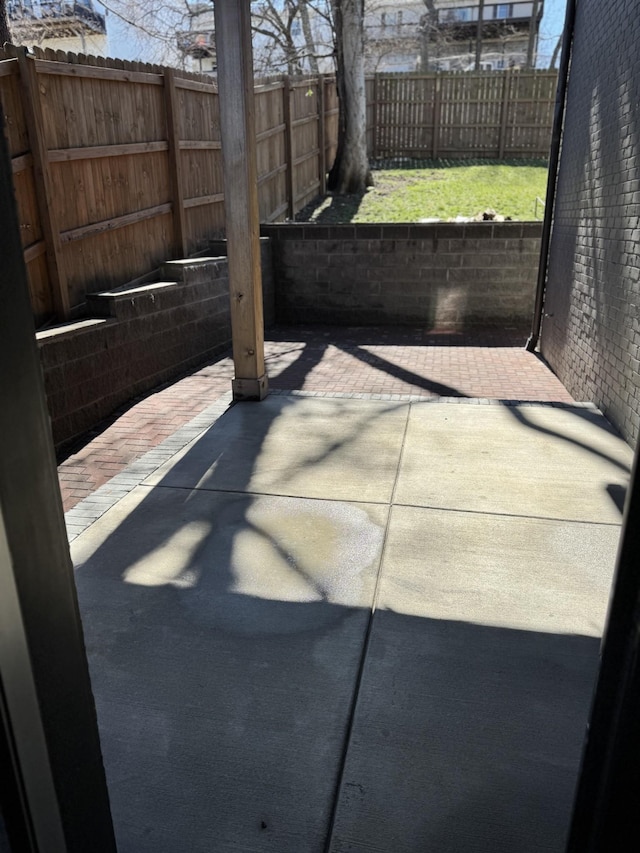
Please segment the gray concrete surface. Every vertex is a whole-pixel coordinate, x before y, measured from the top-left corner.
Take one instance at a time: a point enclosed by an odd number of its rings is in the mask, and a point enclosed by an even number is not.
[[[621,488],[627,480],[629,469],[629,449],[616,435],[602,416],[590,408],[557,408],[546,406],[464,406],[456,411],[450,407],[415,404],[412,408],[396,497],[399,503],[436,507],[598,522],[618,522],[620,515],[606,488]]]
[[[390,501],[408,414],[408,405],[400,403],[272,396],[259,407],[235,407],[230,417],[202,436],[146,480],[146,484],[158,484],[195,488],[229,490],[348,500]]]
[[[590,408],[393,402],[282,397],[233,407],[78,537],[72,548],[120,853],[155,851],[277,851],[281,853],[372,851],[562,851],[605,617],[631,451]]]

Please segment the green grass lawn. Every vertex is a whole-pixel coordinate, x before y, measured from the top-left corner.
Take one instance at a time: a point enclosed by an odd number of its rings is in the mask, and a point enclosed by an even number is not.
[[[408,170],[400,169],[373,171],[375,186],[362,195],[337,197],[329,196],[307,207],[297,218],[304,221],[377,223],[382,222],[416,222],[422,219],[436,218],[450,220],[458,216],[471,217],[490,208],[500,215],[520,220],[535,220],[536,197],[544,199],[546,191],[547,165],[542,161],[520,161],[508,163],[498,163],[494,161],[454,162],[437,161],[425,168]],[[543,206],[538,202],[537,218],[542,219]]]

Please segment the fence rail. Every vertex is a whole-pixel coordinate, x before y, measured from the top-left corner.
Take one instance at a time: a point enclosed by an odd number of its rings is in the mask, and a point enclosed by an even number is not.
[[[379,74],[367,80],[368,116],[368,147],[372,160],[403,157],[417,159],[460,158],[522,158],[547,157],[551,133],[558,72],[510,69],[503,72],[463,72],[419,74]]]
[[[224,202],[218,97],[215,83],[202,76],[156,66],[45,50],[28,55],[24,49],[8,47],[0,56],[0,102],[4,111],[33,310],[37,325],[82,316],[87,294],[143,278],[170,257],[185,257],[204,248],[224,230]],[[536,72],[508,72],[502,75],[379,75],[367,81],[370,155],[374,158],[397,157],[534,156],[546,153],[550,132],[555,75]],[[326,190],[326,174],[333,161],[337,145],[338,107],[335,81],[324,76],[306,79],[282,77],[259,81],[254,91],[260,218],[265,223],[293,217],[307,202]]]
[[[202,249],[224,229],[224,200],[217,86],[209,79],[157,66],[47,51],[27,55],[22,48],[0,51],[0,102],[4,111],[33,310],[37,325],[82,316],[88,293],[118,286],[149,274],[168,258],[187,256]],[[334,155],[337,137],[337,97],[332,79],[321,77],[309,80],[281,78],[257,85],[255,102],[260,216],[267,223],[289,217],[324,189],[325,175]]]

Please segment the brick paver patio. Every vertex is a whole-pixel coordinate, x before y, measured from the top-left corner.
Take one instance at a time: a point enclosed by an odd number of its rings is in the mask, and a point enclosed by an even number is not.
[[[574,399],[539,357],[524,350],[528,330],[518,328],[479,330],[463,334],[426,332],[416,328],[343,328],[321,326],[278,328],[267,331],[266,356],[271,389],[327,395],[362,395],[378,397],[463,397],[571,403]],[[137,401],[91,436],[58,466],[65,512],[157,445],[230,390],[233,365],[230,354]]]

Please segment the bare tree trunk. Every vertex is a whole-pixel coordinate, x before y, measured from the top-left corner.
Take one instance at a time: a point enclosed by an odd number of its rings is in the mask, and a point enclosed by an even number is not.
[[[11,43],[11,36],[9,30],[8,19],[6,7],[6,0],[0,0],[0,48],[6,43]]]
[[[432,37],[437,35],[437,27],[438,13],[435,7],[435,0],[423,0],[426,7],[426,14],[422,16],[421,23],[420,56],[420,63],[421,71],[425,72],[429,70],[430,53],[430,48]]]
[[[298,62],[299,57],[297,48],[293,40],[293,37],[291,33],[291,27],[289,26],[284,36],[283,51],[287,66],[287,74],[291,76],[302,73],[301,72]]]
[[[558,58],[561,51],[563,39],[563,32],[559,36],[553,51],[550,62],[549,67],[550,70],[555,69]]]
[[[485,0],[480,0],[478,10],[478,20],[476,34],[475,59],[475,70],[478,71],[480,70],[482,51],[483,39],[482,23],[483,23]]]
[[[286,51],[287,75],[290,77],[300,72],[299,71],[296,66],[295,61],[295,53],[293,60],[292,57],[291,50]]]
[[[307,54],[312,74],[319,75],[319,68],[317,58],[315,54],[315,45],[309,17],[309,12],[306,0],[301,0],[299,9]]]
[[[339,134],[336,158],[329,175],[328,184],[329,189],[339,194],[362,192],[373,183],[368,161],[366,138],[366,101],[364,71],[364,46],[363,42],[364,0],[332,0],[336,38],[337,81],[339,100]]]
[[[533,5],[529,28],[529,34],[526,66],[529,68],[533,68],[535,64],[537,25],[537,21],[539,4],[539,0],[534,0]]]

